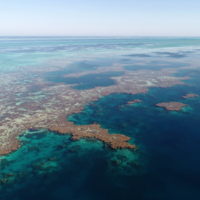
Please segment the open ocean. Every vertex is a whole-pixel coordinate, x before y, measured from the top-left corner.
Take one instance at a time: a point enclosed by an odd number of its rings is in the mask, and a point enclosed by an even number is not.
[[[110,72],[98,74],[89,74],[76,78],[63,78],[62,74],[76,73],[86,71],[93,71],[100,67],[108,67],[114,63],[127,64],[132,64],[145,61],[145,65],[133,65],[125,66],[124,69],[134,71],[141,69],[160,70],[164,68],[188,67],[190,63],[197,67],[193,69],[181,69],[172,76],[191,76],[190,80],[183,80],[187,85],[177,85],[166,88],[150,88],[147,93],[134,95],[121,93],[101,97],[98,101],[90,102],[81,113],[73,114],[66,117],[76,125],[100,124],[102,128],[108,129],[110,134],[117,133],[131,137],[130,143],[134,144],[138,147],[135,151],[127,149],[119,150],[111,150],[106,144],[94,139],[81,139],[77,141],[72,141],[69,135],[59,135],[47,130],[28,130],[19,136],[22,146],[16,151],[8,155],[0,156],[0,200],[45,200],[120,200],[124,199],[147,200],[200,200],[200,89],[200,38],[165,38],[110,37],[0,37],[0,74],[16,72],[30,68],[34,68],[36,72],[44,67],[55,67],[55,72],[44,72],[45,80],[57,83],[76,84],[73,88],[80,90],[85,90],[99,86],[105,87],[116,83],[108,78],[123,75],[124,71]],[[156,107],[156,103],[176,101],[189,105],[179,111],[167,111],[163,108]],[[124,106],[127,102],[138,98],[143,102],[128,106]],[[182,96],[189,93],[199,95],[197,98],[182,99]],[[10,178],[11,182],[5,185],[1,182],[4,178]],[[37,92],[37,88],[32,90]]]

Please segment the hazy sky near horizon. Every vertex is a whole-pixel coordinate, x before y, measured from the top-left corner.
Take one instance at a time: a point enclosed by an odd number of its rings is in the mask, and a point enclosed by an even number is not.
[[[117,0],[102,0],[98,1],[92,0],[0,0],[0,35],[3,36],[200,36],[200,0]]]

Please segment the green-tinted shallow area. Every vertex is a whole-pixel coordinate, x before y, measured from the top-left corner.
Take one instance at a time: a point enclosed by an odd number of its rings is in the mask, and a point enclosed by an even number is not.
[[[64,82],[66,84],[79,84],[75,86],[72,86],[72,88],[79,90],[89,89],[100,86],[103,87],[109,86],[115,84],[114,80],[110,79],[112,77],[122,76],[125,73],[122,71],[110,71],[108,72],[101,73],[95,74],[88,74],[77,78],[73,77],[68,77],[66,78],[62,76],[57,75],[57,76],[46,77],[46,80],[49,81],[56,83],[60,83]]]
[[[7,198],[7,194],[11,195],[14,199],[15,192],[23,190],[27,187],[29,187],[29,191],[25,191],[19,194],[21,200],[32,193],[32,198],[36,197],[40,199],[38,196],[38,192],[40,192],[52,184],[56,181],[56,185],[65,184],[64,188],[68,191],[68,197],[74,198],[77,194],[75,194],[73,188],[70,192],[72,186],[84,182],[86,183],[88,178],[88,172],[92,172],[91,177],[92,179],[92,174],[95,173],[94,168],[99,167],[106,170],[108,174],[111,171],[125,173],[124,168],[128,170],[126,173],[135,173],[139,165],[137,161],[137,156],[134,152],[127,149],[111,151],[107,145],[93,138],[81,139],[78,141],[73,141],[70,139],[71,135],[59,135],[47,130],[36,130],[32,129],[21,134],[18,139],[20,140],[22,146],[16,151],[8,155],[1,157],[0,162],[0,193],[1,199]],[[53,196],[50,191],[47,193],[48,199],[58,199],[57,192],[60,190],[58,186],[58,189]],[[35,192],[35,187],[37,188]]]

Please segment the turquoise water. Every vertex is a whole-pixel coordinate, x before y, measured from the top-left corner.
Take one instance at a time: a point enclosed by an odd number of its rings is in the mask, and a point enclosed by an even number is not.
[[[29,130],[19,136],[22,146],[15,152],[9,155],[3,157],[0,163],[1,172],[0,175],[0,183],[1,199],[21,199],[32,198],[65,199],[67,194],[67,198],[79,198],[83,199],[93,195],[88,193],[86,188],[90,183],[89,178],[94,179],[93,174],[99,172],[103,169],[105,173],[124,173],[123,168],[129,167],[129,171],[125,173],[135,173],[140,169],[137,169],[137,155],[133,152],[126,149],[122,150],[112,151],[100,141],[93,139],[81,139],[75,142],[72,142],[69,135],[57,135],[46,130]],[[84,187],[81,192],[80,187]],[[120,167],[117,163],[120,162]],[[132,165],[135,165],[134,169]],[[101,174],[97,174],[98,177]]]
[[[120,150],[111,150],[106,144],[94,139],[81,139],[77,141],[72,141],[69,135],[59,135],[46,130],[28,130],[19,136],[22,146],[16,151],[0,158],[0,196],[2,200],[53,199],[64,200],[68,199],[79,200],[126,199],[149,200],[177,200],[200,199],[200,172],[199,167],[200,161],[199,152],[200,134],[199,136],[200,122],[200,76],[199,69],[192,70],[180,70],[173,76],[190,76],[191,80],[186,80],[187,85],[174,86],[169,88],[152,88],[145,94],[113,94],[101,98],[97,101],[92,102],[80,113],[67,116],[68,120],[78,125],[90,124],[96,122],[111,133],[120,133],[131,137],[130,143],[137,144],[137,151],[132,151],[128,149]],[[177,39],[155,38],[31,38],[1,38],[0,43],[1,72],[6,73],[20,70],[22,66],[39,68],[49,66],[50,61],[55,62],[51,65],[60,67],[62,65],[63,69],[52,72],[44,73],[44,78],[51,78],[58,82],[67,81],[61,75],[84,71],[92,71],[99,67],[111,66],[113,63],[132,64],[139,62],[143,64],[147,63],[145,67],[152,70],[159,70],[165,63],[167,67],[177,67],[186,66],[189,60],[196,61],[200,46],[200,38],[181,38]],[[115,75],[119,77],[121,72],[112,72],[107,74],[93,74],[68,80],[67,84],[75,83],[78,90],[111,84],[109,77]],[[176,101],[189,105],[179,111],[167,111],[163,108],[156,107],[156,103]],[[199,98],[183,99],[182,96],[189,93],[199,94]],[[127,106],[127,102],[139,98],[142,102]],[[39,92],[40,88],[32,87],[31,92]],[[69,62],[64,60],[60,63],[65,57]],[[152,65],[152,61],[158,62]],[[25,83],[24,79],[19,82]],[[160,51],[164,54],[156,53]],[[132,54],[136,56],[126,56]]]
[[[52,66],[50,65],[59,66],[64,66],[74,61],[102,57],[136,54],[145,54],[153,51],[155,52],[164,51],[164,53],[177,53],[185,56],[192,55],[199,53],[198,51],[200,44],[200,38],[175,38],[135,37],[0,37],[0,72],[2,73],[22,70],[24,66],[38,68]],[[169,56],[169,54],[159,54],[155,56]],[[170,52],[175,50],[177,52]]]

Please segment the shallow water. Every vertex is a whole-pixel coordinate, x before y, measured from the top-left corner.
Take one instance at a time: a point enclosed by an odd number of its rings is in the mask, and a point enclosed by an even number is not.
[[[128,57],[125,55],[139,55],[144,54],[157,57],[172,58],[175,59],[173,55],[180,54],[185,56],[178,59],[181,59],[192,55],[199,54],[200,38],[173,38],[133,37],[83,37],[0,37],[0,73],[4,73],[22,70],[24,66],[27,67],[38,68],[52,66],[63,67],[71,63],[101,57],[113,57],[123,56]]]
[[[104,175],[103,179],[107,179],[111,171],[116,173],[125,168],[128,162],[136,163],[136,156],[134,152],[127,150],[123,150],[111,151],[101,142],[94,139],[82,139],[78,141],[72,142],[69,135],[57,135],[51,132],[44,130],[31,130],[22,134],[19,138],[23,145],[15,152],[6,156],[2,159],[0,164],[1,168],[0,179],[1,177],[1,199],[27,199],[25,198],[33,199],[35,198],[40,199],[44,198],[53,199],[64,199],[68,198],[75,199],[85,199],[89,196],[94,197],[88,190],[91,183],[90,178],[93,183],[100,176],[99,171]],[[137,171],[137,169],[132,169],[129,165],[129,173],[133,173]],[[115,163],[120,161],[120,167]],[[101,183],[97,182],[96,186]],[[115,171],[117,167],[119,171]]]

